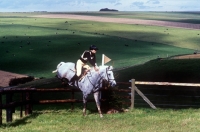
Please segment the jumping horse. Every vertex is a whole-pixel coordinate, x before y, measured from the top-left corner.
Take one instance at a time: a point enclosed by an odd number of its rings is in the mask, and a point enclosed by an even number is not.
[[[87,99],[89,94],[93,93],[96,104],[100,117],[103,117],[100,107],[100,91],[99,91],[105,83],[112,87],[113,87],[117,84],[116,83],[113,73],[113,67],[111,66],[99,66],[99,71],[95,71],[94,68],[90,68],[92,69],[80,80],[74,83],[74,86],[78,88],[82,91],[83,97],[83,114],[85,117],[86,113]],[[60,79],[67,79],[69,84],[71,79],[75,74],[75,64],[71,62],[61,62],[57,65],[57,69],[52,73],[57,73],[57,77]]]

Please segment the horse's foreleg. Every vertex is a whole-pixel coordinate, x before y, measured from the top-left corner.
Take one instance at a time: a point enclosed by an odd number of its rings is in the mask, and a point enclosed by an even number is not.
[[[100,107],[99,95],[99,91],[98,91],[94,93],[94,97],[96,104],[100,117],[103,117]]]
[[[87,96],[83,96],[83,116],[86,116],[86,112],[87,102]]]
[[[86,116],[86,109],[87,103],[83,103],[84,107],[83,105],[83,116]]]

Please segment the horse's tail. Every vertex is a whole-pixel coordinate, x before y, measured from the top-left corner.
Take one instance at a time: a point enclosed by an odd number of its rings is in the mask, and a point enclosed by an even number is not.
[[[57,69],[53,71],[52,72],[52,73],[56,73],[57,72],[59,67],[63,64],[64,64],[64,62],[60,62],[57,66]]]
[[[55,69],[57,70],[52,71],[52,73],[55,73],[59,70]]]

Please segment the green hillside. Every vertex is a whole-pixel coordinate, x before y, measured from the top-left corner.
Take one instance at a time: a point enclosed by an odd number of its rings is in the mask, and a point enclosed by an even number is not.
[[[158,59],[156,59],[151,61],[144,63],[146,64],[131,67],[123,70],[117,71],[114,73],[119,76],[118,77],[117,80],[120,81],[126,81],[132,79],[134,79],[138,81],[146,81],[165,82],[174,82],[193,83],[199,83],[200,81],[200,73],[197,71],[199,71],[200,63],[200,59],[168,59],[164,60]]]
[[[0,54],[1,58],[0,63],[0,69],[3,70],[19,73],[40,77],[51,77],[55,76],[50,72],[55,69],[57,65],[60,61],[66,61],[76,62],[82,52],[87,49],[91,44],[95,44],[100,49],[97,53],[97,62],[99,66],[101,63],[101,53],[106,55],[113,60],[107,64],[112,65],[116,68],[120,68],[140,64],[159,57],[163,58],[180,54],[190,54],[194,52],[194,50],[199,49],[200,36],[198,34],[200,30],[195,30],[175,28],[171,28],[151,26],[139,25],[118,24],[97,22],[66,19],[35,18],[29,16],[39,15],[36,13],[1,13],[0,18]],[[130,13],[126,14],[130,16]]]

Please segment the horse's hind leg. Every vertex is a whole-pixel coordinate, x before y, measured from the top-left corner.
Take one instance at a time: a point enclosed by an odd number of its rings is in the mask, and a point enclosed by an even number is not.
[[[100,107],[99,95],[99,91],[98,91],[94,93],[94,97],[96,104],[100,117],[103,117]]]

